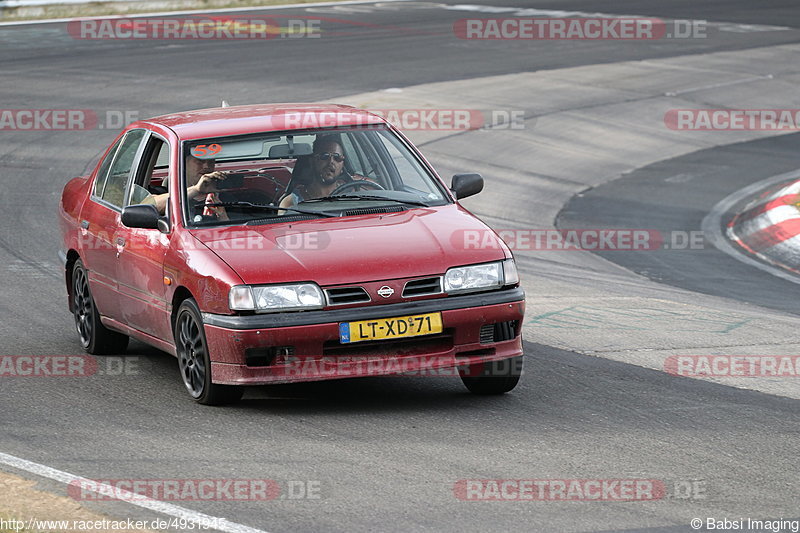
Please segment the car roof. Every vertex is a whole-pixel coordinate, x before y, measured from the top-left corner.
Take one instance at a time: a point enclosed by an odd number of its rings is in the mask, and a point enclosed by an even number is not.
[[[382,118],[367,111],[344,105],[311,103],[294,103],[290,104],[264,104],[211,108],[163,115],[142,121],[171,128],[181,139],[186,140],[275,131],[298,130],[336,126],[377,125],[386,123]]]

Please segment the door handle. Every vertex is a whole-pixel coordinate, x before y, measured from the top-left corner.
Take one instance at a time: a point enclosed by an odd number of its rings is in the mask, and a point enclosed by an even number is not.
[[[116,239],[116,243],[117,247],[116,257],[119,258],[124,248],[125,244],[125,239],[121,237],[117,237]]]

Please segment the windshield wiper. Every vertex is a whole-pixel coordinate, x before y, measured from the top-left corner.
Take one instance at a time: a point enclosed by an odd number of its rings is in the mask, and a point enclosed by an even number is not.
[[[310,199],[301,201],[300,204],[307,203],[313,203],[326,201],[349,200],[387,201],[390,201],[410,205],[425,207],[429,207],[428,204],[420,201],[399,199],[381,196],[365,195],[336,195]]]
[[[236,201],[234,202],[226,202],[206,203],[205,206],[218,207],[238,207],[261,210],[280,211],[290,211],[310,215],[325,217],[336,217],[340,215],[322,211],[318,211],[299,209],[292,207],[283,207],[265,204],[259,204],[243,201]]]

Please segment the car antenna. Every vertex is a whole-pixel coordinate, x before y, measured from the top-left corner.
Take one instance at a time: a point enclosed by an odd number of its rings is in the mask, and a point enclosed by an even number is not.
[[[221,108],[225,108],[229,107],[229,105],[227,101],[223,99],[221,103]]]

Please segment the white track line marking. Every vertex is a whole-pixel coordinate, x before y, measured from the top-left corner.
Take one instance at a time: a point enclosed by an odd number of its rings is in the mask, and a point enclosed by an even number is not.
[[[744,263],[796,284],[800,284],[800,278],[780,268],[766,264],[756,260],[740,251],[731,244],[723,234],[721,224],[723,215],[727,212],[736,204],[747,197],[756,194],[761,190],[773,184],[794,179],[800,179],[800,170],[790,172],[771,177],[748,186],[735,192],[717,203],[702,221],[701,228],[705,237],[717,248],[721,251]]]
[[[267,533],[265,531],[229,521],[221,517],[216,517],[198,512],[169,503],[147,498],[138,494],[104,484],[96,484],[96,489],[90,492],[118,494],[123,497],[119,501],[184,520],[191,521],[199,525],[215,524],[215,522],[219,525],[210,529],[231,533]],[[91,487],[95,485],[94,481],[33,462],[0,452],[0,464],[4,464],[39,476],[48,478],[68,485],[72,483],[82,483],[82,487]]]

